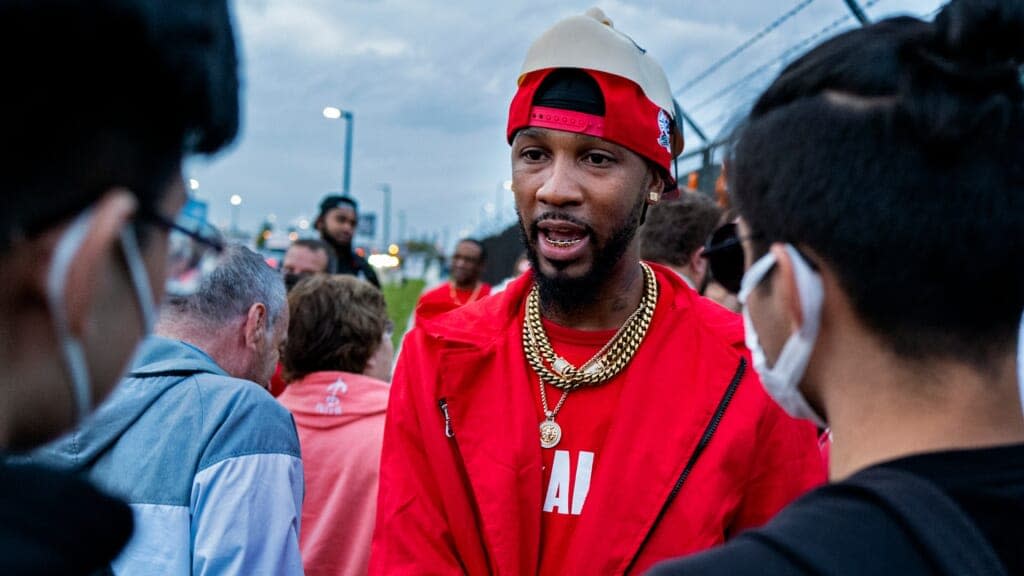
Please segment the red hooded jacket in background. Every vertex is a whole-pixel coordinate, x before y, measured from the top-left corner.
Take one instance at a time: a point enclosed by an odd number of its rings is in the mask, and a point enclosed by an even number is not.
[[[595,470],[565,563],[575,575],[639,573],[657,561],[709,548],[746,528],[761,525],[786,504],[826,479],[812,424],[791,419],[767,397],[750,365],[739,316],[695,294],[671,271],[653,264],[661,292],[648,334],[630,364],[615,378],[627,378],[618,405],[625,407],[610,425],[602,456],[614,465]],[[385,433],[377,520],[370,574],[534,574],[538,572],[543,488],[536,405],[521,341],[526,296],[533,282],[527,273],[500,294],[420,325],[406,338],[394,381]]]
[[[300,545],[305,573],[310,576],[366,574],[376,509],[378,473],[386,407],[388,402],[389,384],[363,375],[344,372],[315,372],[291,383],[277,399],[294,415],[299,437],[305,474],[305,492],[301,522]]]

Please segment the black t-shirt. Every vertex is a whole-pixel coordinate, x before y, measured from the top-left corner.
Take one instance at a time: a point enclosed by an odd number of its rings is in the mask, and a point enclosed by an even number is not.
[[[833,574],[868,575],[897,574],[904,576],[934,573],[928,560],[896,518],[863,493],[841,482],[819,488],[791,504],[765,527],[741,534],[723,546],[691,557],[662,564],[648,574],[655,575],[820,575]],[[908,457],[877,465],[911,473],[931,482],[947,494],[974,523],[990,543],[1009,574],[1024,576],[1024,444],[1003,447],[939,452]]]
[[[127,543],[133,529],[132,512],[128,505],[101,492],[87,482],[73,475],[30,464],[10,465],[3,462],[5,456],[0,452],[0,575],[66,575],[91,574],[105,569]]]

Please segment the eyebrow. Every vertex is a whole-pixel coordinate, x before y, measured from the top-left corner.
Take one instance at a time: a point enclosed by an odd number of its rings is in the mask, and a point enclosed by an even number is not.
[[[545,139],[546,131],[553,131],[571,135],[582,141],[586,145],[609,145],[622,146],[610,141],[591,135],[573,132],[562,131],[549,128],[530,127],[526,127],[517,132],[512,143],[514,146],[516,141],[521,137],[540,139]]]

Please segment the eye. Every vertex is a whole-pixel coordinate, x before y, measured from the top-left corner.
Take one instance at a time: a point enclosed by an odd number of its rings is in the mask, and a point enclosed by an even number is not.
[[[538,148],[526,148],[520,152],[520,156],[524,159],[528,161],[534,162],[539,161],[544,159],[545,155],[544,151]]]
[[[587,163],[596,166],[606,166],[614,163],[615,159],[614,157],[607,153],[601,152],[588,152],[583,156],[583,160]]]

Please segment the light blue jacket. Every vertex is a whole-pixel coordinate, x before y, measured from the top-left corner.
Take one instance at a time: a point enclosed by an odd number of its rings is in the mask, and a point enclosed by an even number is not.
[[[81,470],[98,485],[129,502],[135,514],[135,533],[112,567],[117,574],[142,575],[280,575],[303,574],[298,544],[303,492],[303,474],[298,437],[291,415],[264,389],[252,382],[229,377],[204,351],[180,341],[151,336],[142,347],[128,376],[84,426],[37,452],[33,460],[66,469]]]

